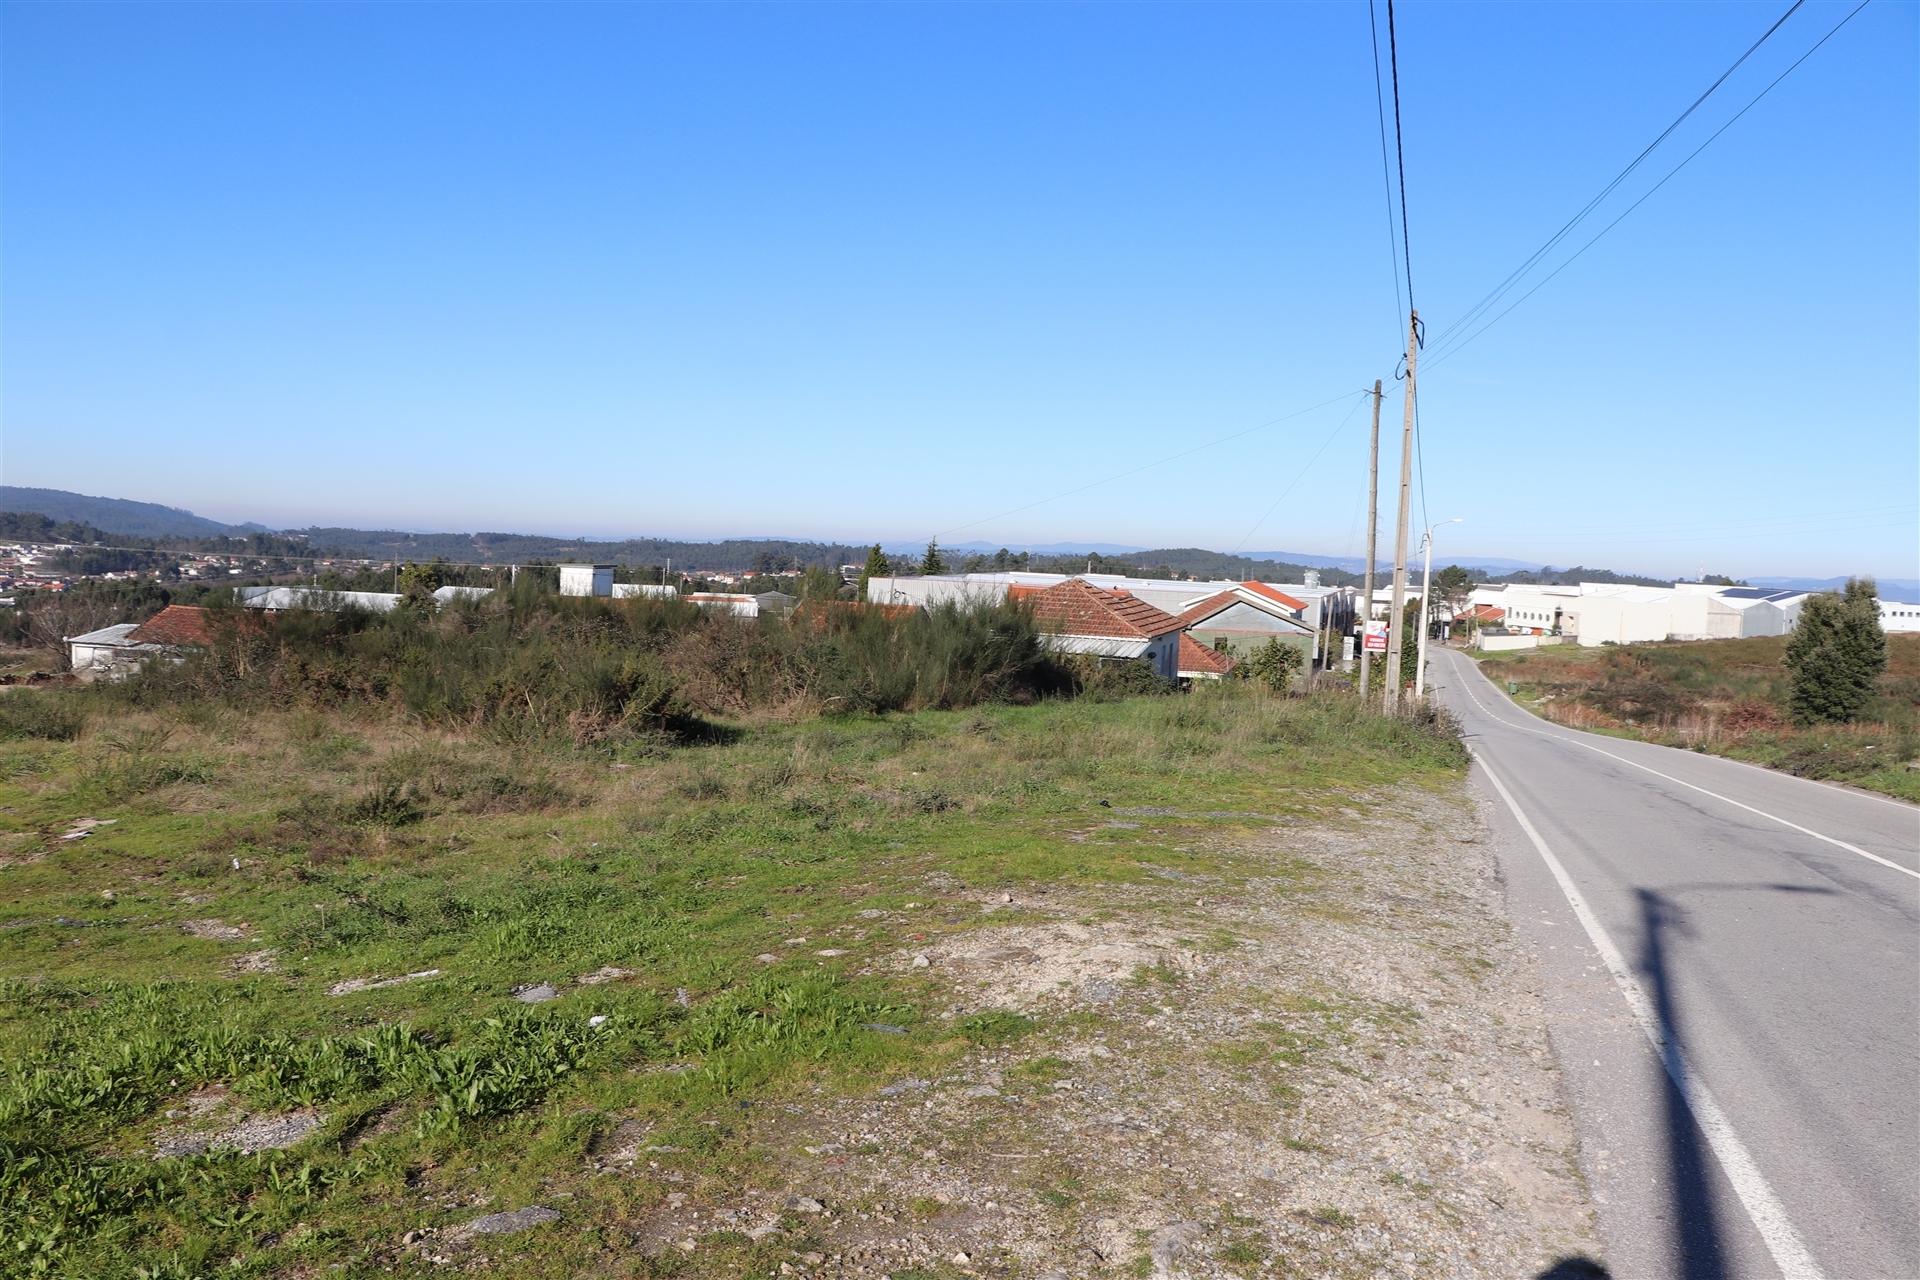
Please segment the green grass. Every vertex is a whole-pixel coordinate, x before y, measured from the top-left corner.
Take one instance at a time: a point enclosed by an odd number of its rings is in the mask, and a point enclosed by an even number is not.
[[[1843,782],[1920,803],[1920,771],[1906,766],[1920,758],[1920,636],[1889,635],[1889,664],[1876,699],[1859,723],[1802,727],[1791,723],[1786,711],[1789,680],[1783,661],[1784,637],[1589,647],[1568,646],[1478,655],[1485,673],[1498,684],[1516,683],[1521,704],[1562,724],[1722,755],[1814,779]]]
[[[692,1195],[720,1199],[778,1176],[750,1139],[750,1108],[816,1091],[864,1091],[897,1076],[937,1072],[967,1053],[1044,1040],[1045,1025],[1008,1010],[948,1020],[938,972],[888,963],[944,931],[974,928],[981,893],[1037,884],[1115,885],[1175,867],[1232,879],[1274,873],[1191,837],[1254,822],[1230,815],[1336,812],[1367,786],[1457,779],[1462,752],[1445,732],[1367,717],[1345,700],[1280,700],[1237,688],[1119,702],[1071,702],[760,726],[713,745],[628,757],[584,750],[517,751],[491,738],[430,732],[377,716],[207,708],[73,717],[59,702],[24,708],[0,753],[0,1272],[94,1277],[427,1274],[433,1267],[397,1244],[405,1231],[535,1202],[562,1206],[566,1227],[487,1242],[500,1273],[541,1278],[593,1273],[616,1259],[634,1275],[722,1276],[774,1269],[784,1253],[717,1235],[694,1255],[641,1256],[633,1244],[664,1193],[658,1180],[594,1176],[590,1152],[623,1119],[649,1127],[658,1162]],[[262,1113],[312,1106],[326,1113],[319,1132],[287,1152],[147,1158],[187,1096],[211,1087]],[[330,984],[431,970],[439,977],[334,997]],[[1046,1088],[1067,1065],[1038,1055],[1014,1073],[1027,1088]],[[1109,832],[1103,805],[1179,811]],[[555,983],[559,999],[530,1007],[512,999],[515,985]],[[204,920],[242,928],[238,941],[199,936],[183,927]],[[606,965],[632,975],[589,987],[573,981]],[[238,956],[273,951],[274,972],[235,967]],[[59,838],[82,818],[111,819],[81,839]],[[1332,1015],[1303,1013],[1319,1036]]]

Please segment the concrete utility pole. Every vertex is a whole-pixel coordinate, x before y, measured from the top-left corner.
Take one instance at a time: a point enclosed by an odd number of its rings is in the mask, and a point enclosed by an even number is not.
[[[1386,656],[1386,709],[1391,712],[1397,709],[1400,689],[1399,653],[1403,640],[1410,500],[1416,396],[1416,365],[1418,346],[1418,311],[1410,311],[1404,403],[1400,482],[1391,611],[1388,621],[1388,646]]]
[[[1433,534],[1436,529],[1446,524],[1462,522],[1462,518],[1450,518],[1427,528],[1423,536],[1424,567],[1421,600],[1422,624],[1419,639],[1414,692],[1416,699],[1424,698],[1424,679],[1427,657],[1429,633],[1433,624],[1433,613],[1431,597],[1431,567]]]
[[[1373,395],[1368,492],[1368,519],[1367,546],[1361,619],[1360,695],[1364,701],[1369,695],[1371,658],[1366,645],[1367,629],[1371,620],[1371,602],[1374,590],[1374,571],[1376,558],[1379,431],[1382,396],[1382,380],[1376,379]]]

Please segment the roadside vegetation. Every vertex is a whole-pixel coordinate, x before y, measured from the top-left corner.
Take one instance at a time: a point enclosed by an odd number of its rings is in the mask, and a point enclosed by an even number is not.
[[[1908,767],[1920,757],[1920,635],[1885,636],[1886,667],[1860,700],[1856,719],[1843,722],[1812,721],[1796,715],[1793,674],[1786,663],[1791,637],[1655,643],[1590,648],[1563,646],[1478,656],[1486,675],[1498,682],[1516,682],[1519,701],[1548,718],[1573,727],[1621,734],[1731,757],[1815,779],[1844,782],[1920,803],[1920,769]]]
[[[482,608],[289,618],[269,631],[236,612],[213,651],[118,684],[0,693],[0,1254],[6,1274],[160,1278],[429,1272],[438,1256],[463,1261],[458,1225],[491,1210],[556,1205],[572,1228],[482,1239],[500,1275],[772,1275],[796,1242],[716,1229],[691,1248],[666,1248],[647,1224],[687,1201],[783,1185],[758,1119],[787,1100],[872,1087],[1027,1040],[1043,1053],[1050,1027],[1029,1009],[957,1009],[940,971],[905,959],[975,926],[982,896],[1151,883],[1158,874],[1250,876],[1193,833],[1339,810],[1372,788],[1450,784],[1465,762],[1448,724],[1366,715],[1350,697],[1285,698],[1243,682],[1175,696],[1101,696],[1100,686],[1044,660],[1029,618],[1015,610],[900,618],[846,610],[777,626],[744,626],[673,604],[511,599]],[[1112,804],[1146,815],[1098,842],[1074,835]],[[600,1176],[634,1132],[647,1178]]]

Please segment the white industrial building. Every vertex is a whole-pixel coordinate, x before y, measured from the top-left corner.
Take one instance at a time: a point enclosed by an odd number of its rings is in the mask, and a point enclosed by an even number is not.
[[[1887,600],[1883,598],[1879,601],[1881,624],[1884,631],[1891,633],[1909,633],[1920,632],[1920,604]]]
[[[308,586],[255,586],[237,588],[237,597],[240,604],[248,608],[268,610],[304,610],[322,612],[336,612],[350,607],[380,613],[389,612],[398,606],[403,597],[399,593],[340,591]]]
[[[1794,629],[1809,593],[1788,589],[1678,583],[1669,588],[1586,582],[1577,586],[1485,585],[1472,589],[1470,602],[1505,610],[1501,622],[1508,634],[1565,637],[1586,646],[1672,640],[1725,639],[1785,635]],[[1884,630],[1920,630],[1920,607],[1881,601]]]

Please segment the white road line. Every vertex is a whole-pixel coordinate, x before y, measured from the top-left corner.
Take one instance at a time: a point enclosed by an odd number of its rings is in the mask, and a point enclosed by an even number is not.
[[[1509,721],[1497,715],[1478,699],[1470,687],[1463,683],[1459,687],[1481,712],[1497,723],[1509,728],[1582,748],[1736,807],[1919,880],[1920,872],[1852,844],[1807,828],[1784,818],[1683,780],[1572,736],[1549,733]]]
[[[1564,867],[1480,751],[1473,756],[1547,866],[1626,1001],[1631,1012],[1687,1106],[1782,1275],[1789,1280],[1820,1280],[1821,1273],[1778,1199],[1707,1086],[1687,1062],[1681,1048],[1657,1014],[1656,1008]]]
[[[1708,757],[1718,763],[1741,767],[1767,776],[1772,780],[1815,787],[1855,799],[1871,801],[1898,809],[1912,816],[1920,817],[1920,806],[1862,789],[1802,777],[1730,757],[1716,755]],[[1561,734],[1550,733],[1505,719],[1482,705],[1482,710],[1499,723],[1517,729],[1575,743],[1581,731],[1563,725],[1565,732]],[[1528,711],[1516,702],[1509,702],[1528,720],[1550,725],[1556,723]],[[1466,661],[1477,676],[1492,685],[1493,681],[1478,669],[1478,664],[1463,656],[1451,657],[1457,671],[1457,662]]]

